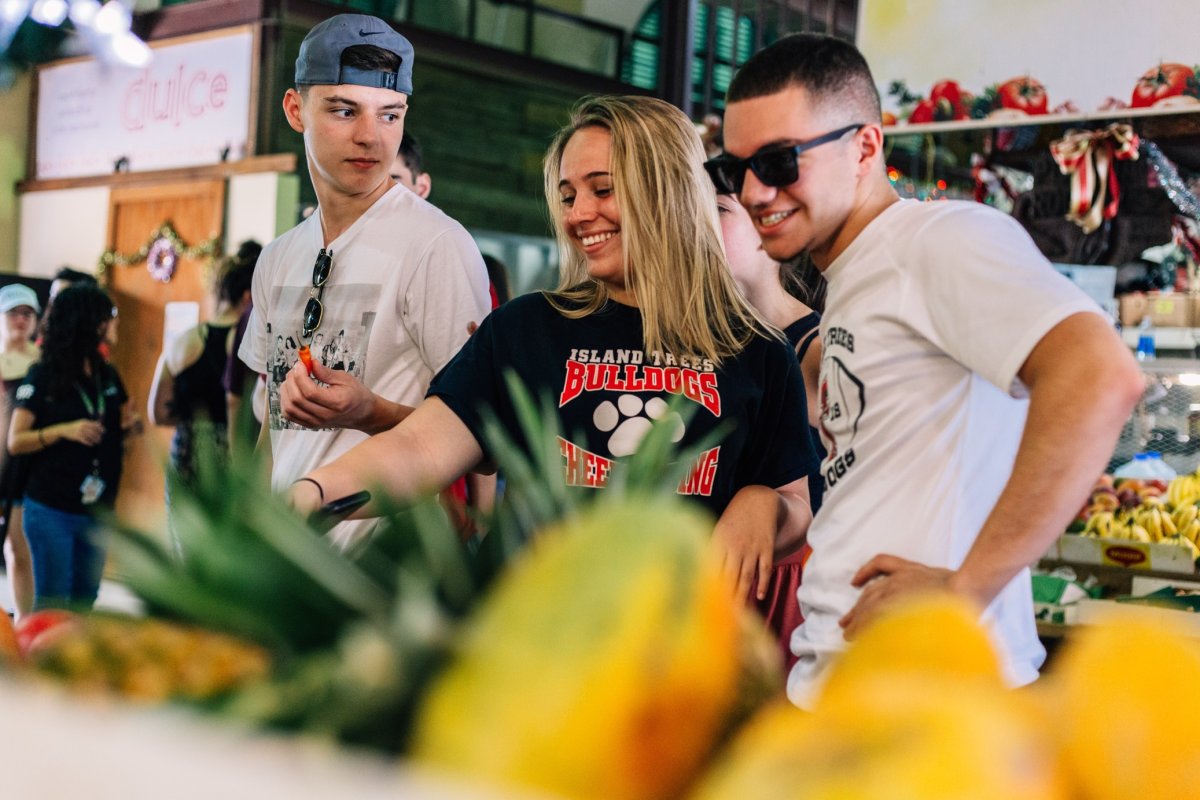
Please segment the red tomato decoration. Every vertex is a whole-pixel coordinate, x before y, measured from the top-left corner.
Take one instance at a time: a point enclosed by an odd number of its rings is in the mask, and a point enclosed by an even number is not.
[[[1191,67],[1177,63],[1160,64],[1144,73],[1138,81],[1132,94],[1131,107],[1149,107],[1166,98],[1197,93],[1197,84],[1195,70]],[[1190,85],[1192,92],[1188,91]]]
[[[1048,113],[1048,99],[1045,89],[1041,83],[1026,76],[1009,80],[1000,85],[997,91],[1001,107],[1021,111],[1029,115],[1040,115]]]
[[[964,119],[968,116],[964,106],[965,95],[958,83],[952,80],[944,80],[937,83],[932,87],[929,99],[935,104],[934,117],[939,120],[955,120]]]
[[[909,124],[915,124],[926,123],[935,121],[936,105],[932,99],[923,99],[914,106],[908,118]]]
[[[76,615],[68,611],[59,609],[47,609],[35,612],[22,618],[15,628],[17,643],[20,652],[23,657],[28,658],[31,652],[35,648],[38,638],[49,631],[65,624],[70,623],[76,619]]]

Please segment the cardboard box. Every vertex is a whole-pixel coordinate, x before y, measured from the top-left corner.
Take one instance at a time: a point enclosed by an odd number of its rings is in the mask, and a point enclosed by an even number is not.
[[[1140,324],[1146,313],[1148,304],[1147,297],[1144,293],[1138,292],[1118,296],[1119,318],[1121,325],[1126,328],[1136,327]]]
[[[1076,534],[1066,534],[1059,538],[1059,553],[1062,560],[1146,570],[1152,570],[1192,575],[1197,574],[1190,549],[1171,544],[1149,543],[1081,536]]]
[[[1191,327],[1193,318],[1192,311],[1194,303],[1191,296],[1179,293],[1160,293],[1147,295],[1147,312],[1154,327]]]
[[[1115,615],[1144,619],[1149,622],[1158,621],[1171,625],[1182,632],[1194,637],[1200,637],[1200,614],[1179,610],[1148,605],[1129,603],[1121,603],[1111,600],[1084,599],[1075,603],[1075,613],[1074,624],[1086,625],[1104,621]]]

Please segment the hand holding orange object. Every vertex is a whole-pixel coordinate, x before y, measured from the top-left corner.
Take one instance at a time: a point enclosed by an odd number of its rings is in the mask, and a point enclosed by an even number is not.
[[[298,356],[303,363],[309,376],[311,376],[313,372],[313,359],[308,345],[303,345],[298,348]]]

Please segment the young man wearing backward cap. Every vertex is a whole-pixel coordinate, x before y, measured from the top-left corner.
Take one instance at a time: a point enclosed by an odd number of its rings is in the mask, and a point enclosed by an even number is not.
[[[311,217],[266,246],[260,258],[253,283],[254,312],[238,356],[255,370],[268,375],[269,405],[260,442],[270,448],[273,487],[279,491],[374,433],[394,427],[423,397],[431,379],[465,342],[469,324],[480,322],[490,309],[486,271],[478,249],[462,226],[390,178],[389,171],[400,144],[412,88],[413,49],[410,43],[379,18],[344,13],[316,25],[304,39],[296,64],[295,87],[286,91],[282,104],[290,126],[303,136],[308,166],[319,204]],[[369,533],[371,520],[341,523],[330,534],[343,547]],[[281,380],[269,367],[283,357],[290,367]],[[330,347],[308,349],[319,330]],[[338,366],[323,363],[323,353],[339,353]]]

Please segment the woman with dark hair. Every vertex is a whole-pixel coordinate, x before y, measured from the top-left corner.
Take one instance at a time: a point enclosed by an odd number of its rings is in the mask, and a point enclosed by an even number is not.
[[[33,561],[35,608],[68,605],[89,609],[96,599],[105,560],[105,548],[92,512],[98,507],[112,507],[121,475],[124,435],[141,431],[141,419],[127,407],[128,396],[117,372],[100,355],[101,346],[116,343],[116,310],[107,294],[96,286],[80,284],[65,289],[56,299],[47,320],[41,363],[33,365],[18,391],[7,444],[12,455],[32,454],[29,479],[25,491],[25,528]]]
[[[171,450],[171,466],[182,480],[189,481],[194,477],[196,466],[194,443],[204,436],[216,442],[215,452],[227,451],[227,405],[223,380],[229,356],[229,343],[242,311],[250,304],[250,292],[255,262],[243,263],[235,257],[226,261],[216,289],[216,312],[212,319],[187,330],[164,345],[150,391],[148,409],[152,424],[175,426]]]

